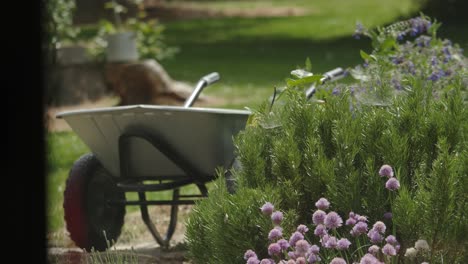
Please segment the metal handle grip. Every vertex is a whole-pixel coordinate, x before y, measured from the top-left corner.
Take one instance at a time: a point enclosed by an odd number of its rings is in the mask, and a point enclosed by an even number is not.
[[[201,78],[197,84],[197,85],[193,92],[185,102],[184,105],[185,108],[191,107],[203,89],[205,87],[219,80],[221,78],[220,77],[219,73],[215,72],[213,72]]]
[[[345,75],[345,71],[340,67],[338,67],[334,69],[323,74],[324,76],[325,77],[321,78],[320,83],[322,84],[329,81],[335,81],[344,77]],[[315,83],[314,83],[307,89],[306,94],[306,98],[309,99],[312,97],[316,90]]]
[[[325,73],[324,76],[327,78],[323,81],[335,81],[343,77],[345,72],[342,68],[339,67]]]
[[[202,76],[202,80],[204,80],[207,84],[205,85],[210,85],[216,82],[220,79],[220,77],[219,73],[215,72],[211,73],[203,77]]]

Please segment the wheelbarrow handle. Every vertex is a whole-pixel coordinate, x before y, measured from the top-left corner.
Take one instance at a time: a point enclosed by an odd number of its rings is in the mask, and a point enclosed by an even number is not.
[[[191,107],[203,89],[203,88],[216,82],[220,79],[220,75],[216,72],[213,72],[201,78],[197,84],[196,88],[194,90],[187,100],[185,102],[183,107],[187,108]]]
[[[345,71],[340,67],[338,67],[334,69],[323,74],[325,76],[324,77],[320,79],[320,84],[322,84],[329,81],[335,81],[344,77],[345,75]],[[313,84],[307,89],[306,94],[307,99],[310,99],[313,95],[314,94],[316,89],[315,84]]]

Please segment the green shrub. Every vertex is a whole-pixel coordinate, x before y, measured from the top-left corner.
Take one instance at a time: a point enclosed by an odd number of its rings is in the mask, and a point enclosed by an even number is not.
[[[432,250],[425,260],[431,263],[462,263],[465,257],[467,222],[468,130],[467,89],[468,83],[467,62],[458,46],[436,37],[437,24],[422,16],[373,31],[358,27],[357,34],[371,37],[374,49],[371,54],[360,51],[365,63],[349,71],[357,81],[351,84],[327,83],[321,86],[314,101],[307,101],[303,91],[310,83],[303,79],[289,80],[288,87],[273,105],[266,102],[254,111],[246,129],[235,138],[236,154],[243,168],[233,173],[237,179],[237,191],[234,195],[218,190],[195,209],[188,226],[189,247],[198,262],[243,263],[242,253],[249,249],[255,250],[259,258],[268,258],[266,234],[253,241],[252,232],[238,232],[228,236],[221,231],[224,200],[233,202],[230,217],[239,214],[249,219],[249,223],[265,220],[257,208],[265,201],[272,202],[280,211],[297,213],[286,214],[285,219],[290,224],[282,225],[287,234],[291,234],[292,228],[300,224],[312,225],[312,214],[316,210],[314,202],[325,196],[332,204],[331,209],[344,217],[351,211],[366,216],[370,224],[382,220],[385,214],[391,212],[394,218],[385,220],[388,229],[399,241],[399,261],[403,262],[405,251],[420,239],[426,239]],[[379,168],[385,164],[391,165],[401,186],[399,190],[388,190],[385,186],[386,178],[379,175]],[[257,198],[255,205],[234,198],[240,195],[245,200],[248,193],[275,193],[276,199]],[[218,241],[224,248],[210,246],[210,253],[202,256],[200,251],[209,252],[206,248],[198,248],[196,241]],[[232,230],[248,230],[248,223],[233,222]],[[357,261],[363,254],[357,254],[357,245],[353,243],[350,257]],[[320,244],[320,239],[309,233],[306,237],[311,244]],[[349,236],[349,226],[345,232],[333,234],[339,237]],[[322,253],[321,258],[330,261],[333,256]],[[309,78],[310,82],[319,78]],[[412,36],[423,33],[420,37]]]

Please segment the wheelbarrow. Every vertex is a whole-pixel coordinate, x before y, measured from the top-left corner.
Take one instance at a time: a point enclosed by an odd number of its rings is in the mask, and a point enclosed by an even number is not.
[[[71,238],[78,247],[88,250],[104,251],[118,239],[124,222],[125,206],[139,206],[143,221],[158,244],[164,248],[168,247],[177,223],[178,206],[190,204],[208,195],[206,184],[215,179],[217,170],[222,169],[226,172],[235,164],[233,137],[245,127],[250,111],[240,110],[191,107],[203,88],[219,80],[219,73],[212,73],[201,78],[193,92],[182,106],[134,105],[71,111],[59,113],[56,118],[63,118],[90,149],[92,153],[86,154],[74,162],[68,177],[64,193],[64,218]],[[170,218],[165,236],[161,235],[152,222],[148,210],[149,205],[171,205]],[[172,190],[172,200],[148,200],[146,194],[152,192],[158,192]],[[181,195],[180,188],[194,183],[198,188],[198,193]],[[127,200],[125,194],[129,192],[138,192],[138,200]],[[306,94],[309,98],[315,89],[311,87]],[[325,75],[323,82],[336,77]]]

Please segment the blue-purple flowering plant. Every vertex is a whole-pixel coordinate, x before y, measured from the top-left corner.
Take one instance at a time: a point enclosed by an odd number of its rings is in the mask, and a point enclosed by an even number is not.
[[[458,45],[437,37],[436,31],[438,24],[423,16],[375,31],[360,28],[374,43],[374,51],[361,53],[365,64],[349,70],[355,82],[341,83],[326,83],[317,87],[316,100],[306,100],[303,90],[312,79],[291,81],[288,87],[273,105],[268,101],[253,112],[251,120],[245,130],[235,137],[236,154],[241,167],[232,171],[236,181],[236,193],[216,190],[197,205],[187,227],[190,251],[196,263],[246,263],[242,256],[248,248],[254,251],[259,262],[268,263],[287,251],[283,259],[292,263],[291,258],[304,251],[307,242],[316,252],[315,244],[320,250],[315,256],[333,263],[348,262],[345,256],[328,254],[323,252],[356,252],[347,256],[364,263],[374,263],[373,254],[385,254],[399,263],[468,263],[466,251],[468,227],[467,215],[468,209],[468,107],[467,90],[468,84],[467,61]],[[426,240],[429,248],[421,258],[411,258],[417,240]],[[299,256],[294,263],[305,263],[319,260]],[[365,245],[368,251],[356,253],[357,249]],[[272,228],[272,220],[276,221],[277,228]],[[264,207],[267,200],[273,204]],[[336,249],[349,247],[343,251]]]

